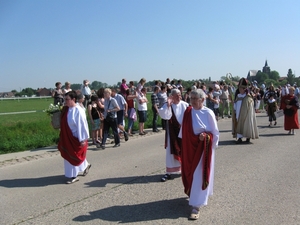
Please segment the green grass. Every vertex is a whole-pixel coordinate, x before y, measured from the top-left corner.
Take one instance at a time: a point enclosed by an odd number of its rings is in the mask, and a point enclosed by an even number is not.
[[[57,143],[59,135],[59,131],[53,129],[50,123],[50,118],[44,113],[32,113],[12,115],[4,115],[0,116],[0,154],[29,150],[52,145]]]
[[[53,103],[53,98],[49,98],[31,99],[29,98],[25,99],[21,99],[19,100],[16,98],[17,99],[3,100],[0,99],[0,113],[14,112],[27,111],[41,111],[47,108],[48,108],[49,104]],[[1,117],[0,119],[1,121]]]

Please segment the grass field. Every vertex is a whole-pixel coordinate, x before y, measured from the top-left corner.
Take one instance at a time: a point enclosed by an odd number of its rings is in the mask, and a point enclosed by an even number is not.
[[[35,98],[26,98],[28,99],[24,99],[18,100],[19,99],[4,100],[0,100],[0,113],[14,112],[27,111],[41,111],[47,108],[48,108],[49,104],[54,102],[52,98],[39,98],[41,99]]]

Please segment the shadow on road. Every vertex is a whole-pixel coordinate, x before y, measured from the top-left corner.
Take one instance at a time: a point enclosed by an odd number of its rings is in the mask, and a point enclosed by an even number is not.
[[[220,133],[225,133],[232,132],[232,130],[219,130]]]
[[[282,136],[292,136],[294,135],[289,135],[286,133],[276,133],[278,134],[274,133],[276,134],[273,133],[271,134],[261,134],[259,135],[263,137],[267,137]]]
[[[25,178],[6,180],[1,180],[0,182],[0,186],[8,188],[29,187],[41,187],[45,186],[61,184],[65,184],[66,180],[66,178],[62,175],[58,175],[56,176],[43,177],[35,178]],[[91,187],[104,187],[108,184],[125,184],[154,183],[161,182],[160,180],[163,175],[162,173],[161,175],[157,175],[129,177],[125,177],[109,178],[96,180],[86,183],[85,184]],[[174,180],[175,179],[181,179],[180,175],[172,175]]]
[[[58,175],[56,176],[43,177],[35,178],[26,178],[7,180],[1,180],[0,182],[0,186],[2,186],[8,188],[28,187],[39,187],[52,185],[63,184],[65,183],[66,179],[63,175]]]
[[[87,185],[91,187],[104,187],[108,184],[135,184],[154,183],[161,182],[161,177],[162,179],[163,174],[158,175],[141,176],[125,177],[119,177],[102,179],[96,180],[90,182],[84,183]],[[181,179],[181,175],[172,175],[173,179]]]
[[[114,222],[125,223],[130,223],[137,222],[158,220],[165,219],[177,219],[181,217],[188,217],[190,210],[187,198],[178,198],[180,199],[165,200],[134,205],[130,205],[114,206],[102,209],[95,211],[89,212],[89,215],[82,215],[74,218],[73,221],[83,222],[87,221],[96,220],[102,220]]]
[[[231,140],[219,141],[218,145],[220,146],[229,145],[236,145],[236,140],[234,139]]]

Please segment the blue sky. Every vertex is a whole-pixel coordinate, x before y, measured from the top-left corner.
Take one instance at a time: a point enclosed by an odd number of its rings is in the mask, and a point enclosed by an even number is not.
[[[267,58],[270,68],[279,72],[280,76],[286,76],[289,68],[300,77],[300,0],[294,0],[196,0],[90,0],[85,1],[73,0],[0,0],[0,75],[1,79],[0,92],[29,87],[36,89],[40,87],[53,88],[56,81],[82,83],[83,79],[98,81],[112,85],[124,79],[137,81],[144,77],[149,81],[170,78],[190,80],[210,77],[214,80],[218,80],[229,72],[234,76],[245,77],[250,69],[262,69]]]

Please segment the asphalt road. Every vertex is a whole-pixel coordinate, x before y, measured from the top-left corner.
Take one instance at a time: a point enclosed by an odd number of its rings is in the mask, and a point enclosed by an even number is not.
[[[184,193],[180,176],[163,184],[160,179],[165,170],[164,132],[134,137],[116,149],[108,147],[104,150],[98,150],[91,146],[86,157],[92,165],[90,172],[86,177],[79,177],[79,182],[69,185],[64,184],[65,180],[63,173],[63,161],[56,149],[51,147],[22,153],[0,155],[0,224],[116,224],[120,223],[131,224],[226,224],[230,225],[253,224],[271,225],[294,224],[300,224],[300,179],[299,175],[300,167],[299,131],[296,135],[287,135],[283,128],[283,118],[278,118],[278,126],[269,128],[267,116],[262,113],[257,115],[260,135],[260,139],[253,140],[251,144],[236,145],[231,135],[231,124],[229,119],[219,120],[220,142],[216,154],[216,159],[214,195],[209,199],[208,206],[201,208],[199,221],[191,221],[187,219],[189,212],[188,200]]]

